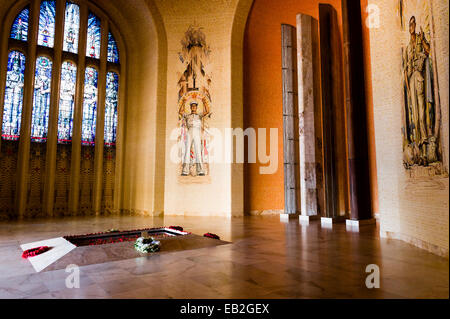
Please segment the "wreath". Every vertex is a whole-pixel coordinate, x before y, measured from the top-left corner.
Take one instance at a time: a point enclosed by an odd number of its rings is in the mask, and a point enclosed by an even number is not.
[[[51,249],[47,246],[41,246],[39,247],[38,247],[30,249],[24,251],[22,255],[22,258],[27,259],[30,257],[33,257],[41,254]]]
[[[85,246],[87,246],[85,245],[91,246],[107,244],[119,243],[133,241],[137,238],[138,238],[138,234],[134,236],[123,236],[111,238],[106,238],[91,239],[87,240],[87,244],[85,244],[77,245],[81,243],[75,244],[75,246]]]
[[[206,233],[202,236],[209,238],[220,240],[220,237],[218,235],[211,233]]]
[[[138,252],[143,253],[157,252],[160,248],[160,241],[156,241],[153,237],[139,237],[136,241],[134,245],[135,248]]]

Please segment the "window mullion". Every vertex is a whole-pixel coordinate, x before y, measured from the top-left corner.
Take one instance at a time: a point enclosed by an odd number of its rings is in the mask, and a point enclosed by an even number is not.
[[[123,53],[121,59],[122,64],[120,65],[119,82],[119,94],[118,99],[117,120],[116,143],[116,163],[115,172],[114,201],[114,210],[119,211],[121,206],[122,198],[121,194],[122,190],[123,159],[124,142],[125,113],[125,105],[126,101],[125,97],[126,91],[126,73],[124,69],[125,61]]]
[[[95,144],[94,171],[94,190],[93,211],[100,214],[101,208],[103,178],[103,155],[105,108],[106,86],[107,57],[108,37],[108,22],[104,18],[101,22],[102,37],[101,38],[100,67],[98,82],[98,93],[97,120]]]
[[[3,115],[6,81],[7,64],[8,58],[8,34],[10,33],[5,30],[8,28],[4,28],[0,33],[0,71],[0,134],[1,136],[3,121]],[[0,135],[0,150],[1,148],[2,139]]]
[[[44,196],[43,209],[45,214],[49,216],[53,216],[54,190],[56,163],[57,137],[59,106],[60,76],[61,72],[62,56],[63,34],[65,6],[65,0],[56,0],[55,39],[54,46],[52,78],[50,110],[48,128],[47,150],[46,159],[46,171],[44,189]]]
[[[32,0],[31,5],[30,17],[31,31],[28,37],[29,41],[26,59],[26,64],[24,86],[23,105],[19,145],[19,149],[17,169],[18,174],[17,177],[15,205],[19,218],[23,218],[26,207],[26,201],[28,174],[28,170],[30,154],[31,132],[31,124],[33,97],[34,79],[36,61],[37,42],[40,8],[40,0]]]
[[[72,147],[70,188],[69,201],[69,212],[74,214],[78,211],[79,197],[79,191],[81,151],[81,134],[82,112],[83,105],[84,85],[86,58],[85,59],[86,51],[87,31],[88,9],[84,3],[80,3],[80,26],[79,39],[78,54],[77,73],[76,86],[75,103],[73,119]]]

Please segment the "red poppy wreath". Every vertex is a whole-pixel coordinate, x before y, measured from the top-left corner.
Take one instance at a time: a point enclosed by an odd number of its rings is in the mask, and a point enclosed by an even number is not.
[[[206,233],[202,236],[214,239],[220,240],[220,237],[218,235],[211,233]]]
[[[36,256],[41,254],[51,249],[47,246],[41,246],[39,247],[38,247],[30,249],[24,251],[22,255],[22,258],[27,259],[27,258]]]

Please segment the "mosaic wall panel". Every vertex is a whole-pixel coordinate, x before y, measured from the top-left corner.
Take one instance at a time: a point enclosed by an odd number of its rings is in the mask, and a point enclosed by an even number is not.
[[[68,207],[70,184],[70,178],[71,156],[71,145],[59,144],[57,150],[56,166],[55,183],[55,191],[54,214],[56,216],[63,216],[69,214]]]
[[[94,175],[94,147],[86,146],[82,146],[81,151],[81,156],[80,179],[79,210],[79,214],[85,214],[87,215],[92,214],[93,191]]]
[[[116,152],[116,147],[104,147],[103,168],[103,174],[102,197],[102,205],[101,209],[103,213],[108,214],[113,213],[114,203],[114,190],[115,174]]]
[[[25,217],[36,217],[43,216],[42,211],[43,196],[45,177],[45,168],[46,148],[46,144],[38,143],[31,143],[30,150],[30,157],[28,178],[27,197],[27,204],[25,212]]]
[[[178,138],[179,152],[181,159],[181,163],[178,170],[184,182],[193,180],[187,176],[195,177],[197,181],[202,180],[202,176],[206,176],[210,175],[209,166],[209,157],[211,137],[210,132],[209,120],[212,115],[212,100],[210,91],[211,89],[212,75],[209,69],[209,60],[211,53],[211,48],[206,42],[206,37],[201,27],[190,25],[181,42],[182,45],[181,50],[178,54],[184,70],[180,75],[178,82],[178,123],[180,130],[180,134]]]
[[[14,216],[14,201],[16,186],[16,174],[18,154],[18,141],[2,141],[0,152],[0,220],[4,220],[9,219]]]
[[[404,167],[409,171],[411,176],[420,175],[431,176],[443,174],[441,136],[441,114],[440,95],[438,81],[436,53],[434,46],[434,31],[433,16],[431,12],[431,2],[427,0],[400,0],[398,4],[399,23],[402,34],[401,48],[402,52],[402,91],[403,97],[402,114],[403,160]]]

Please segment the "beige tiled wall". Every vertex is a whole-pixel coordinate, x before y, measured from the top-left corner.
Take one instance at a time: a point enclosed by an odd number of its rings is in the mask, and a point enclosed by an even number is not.
[[[159,161],[159,156],[165,155],[165,168],[164,191],[156,189],[164,194],[164,215],[190,215],[221,216],[243,215],[243,191],[236,192],[243,187],[243,171],[239,165],[215,163],[210,165],[210,178],[206,183],[190,182],[180,182],[179,177],[178,164],[170,161],[170,152],[176,142],[170,139],[171,132],[178,126],[177,104],[178,100],[178,81],[180,75],[184,70],[178,54],[181,50],[181,41],[189,26],[201,27],[211,51],[209,62],[206,66],[212,77],[211,91],[212,103],[211,110],[212,116],[209,122],[210,128],[216,128],[224,132],[224,128],[235,127],[242,127],[242,105],[231,105],[236,99],[233,92],[239,96],[239,89],[233,91],[236,86],[242,87],[242,77],[236,77],[233,89],[231,79],[234,72],[241,73],[242,64],[232,64],[232,49],[242,53],[242,42],[232,43],[233,33],[242,34],[245,23],[238,23],[234,18],[238,6],[241,11],[249,10],[249,5],[243,7],[243,3],[252,1],[224,0],[157,0],[155,3],[161,15],[167,37],[167,104],[165,118],[165,139],[166,147],[165,154],[157,154],[155,161]],[[238,14],[237,19],[245,19],[246,14]]]
[[[398,1],[386,0],[373,0],[368,2],[380,7],[380,27],[370,29],[372,79],[374,102],[375,129],[381,232],[383,236],[401,239],[444,256],[448,256],[449,242],[449,183],[448,174],[431,177],[411,178],[402,165],[402,137],[401,133],[402,119],[401,107],[402,102],[401,43],[407,42],[408,34],[401,31],[397,9]],[[448,112],[449,108],[448,99],[448,21],[448,1],[442,0],[433,0],[432,4],[436,35],[435,41],[437,53],[437,63],[442,115],[442,133],[444,164],[448,173]]]

